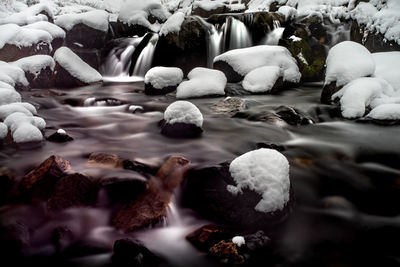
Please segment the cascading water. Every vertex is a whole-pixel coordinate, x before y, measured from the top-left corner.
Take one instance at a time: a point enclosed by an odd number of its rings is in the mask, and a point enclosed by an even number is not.
[[[281,38],[283,34],[285,28],[280,26],[282,25],[280,23],[278,20],[274,20],[273,23],[273,30],[267,34],[267,35],[261,43],[267,45],[278,45],[279,41]]]
[[[133,75],[135,76],[139,76],[144,77],[147,71],[151,68],[155,49],[159,38],[158,34],[154,34],[151,38],[146,46],[142,51],[137,60],[135,66],[133,70]]]

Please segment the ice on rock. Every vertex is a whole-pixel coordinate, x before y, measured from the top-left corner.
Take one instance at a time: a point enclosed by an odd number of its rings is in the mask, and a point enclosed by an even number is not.
[[[203,121],[203,117],[200,111],[195,105],[190,102],[186,101],[176,101],[168,106],[164,113],[164,119],[166,123],[171,124],[179,123],[192,124],[198,127],[202,127]]]
[[[235,195],[242,193],[242,189],[248,189],[256,192],[263,197],[255,207],[256,211],[267,213],[283,209],[288,201],[290,196],[289,163],[285,156],[276,150],[263,148],[257,150],[251,151],[240,156],[233,160],[229,167],[229,171],[233,179],[236,183],[236,186],[232,185],[227,186],[228,191]]]
[[[279,78],[283,76],[283,72],[281,68],[277,66],[265,66],[253,70],[246,75],[242,83],[243,88],[248,91],[255,93],[268,92],[273,88],[276,82]]]
[[[210,95],[225,95],[225,87],[227,83],[227,79],[224,73],[218,70],[209,69],[205,68],[197,67],[190,71],[188,75],[188,81],[184,81],[178,86],[177,91],[176,97],[180,99],[199,97]]]
[[[160,89],[171,86],[176,86],[181,83],[184,75],[181,69],[180,68],[172,67],[154,67],[148,71],[145,76],[145,80],[144,80],[146,84],[150,84],[156,89]]]
[[[333,82],[336,82],[336,86],[340,87],[345,85],[351,81],[363,77],[372,76],[375,71],[375,62],[370,52],[362,45],[351,41],[344,41],[331,48],[326,59],[326,71],[325,84],[327,85]]]
[[[177,12],[168,18],[168,19],[163,25],[160,30],[160,35],[166,35],[169,33],[179,32],[181,28],[181,26],[185,18],[185,14],[182,12]]]
[[[85,83],[93,83],[102,81],[102,75],[85,62],[70,49],[66,47],[61,47],[55,52],[54,56],[54,60],[69,73],[74,77],[81,81]]]
[[[56,17],[55,24],[67,30],[71,30],[75,25],[79,24],[83,24],[91,28],[104,32],[108,32],[109,22],[109,13],[103,10],[95,10],[87,12],[76,14],[66,14]]]

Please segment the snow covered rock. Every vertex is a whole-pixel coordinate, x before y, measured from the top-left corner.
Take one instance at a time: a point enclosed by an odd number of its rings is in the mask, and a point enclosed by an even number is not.
[[[24,26],[24,28],[31,29],[35,29],[42,30],[47,32],[51,35],[53,39],[51,44],[52,44],[53,51],[55,51],[62,46],[63,43],[66,36],[66,34],[64,30],[58,26],[52,23],[45,21],[40,21]]]
[[[244,78],[242,85],[244,89],[253,93],[264,93],[278,90],[280,88],[283,86],[283,79],[282,81],[283,72],[281,68],[277,66],[266,66],[257,68],[249,72]]]
[[[175,91],[177,87],[182,81],[183,77],[183,73],[180,68],[170,67],[154,67],[147,72],[145,76],[145,93],[149,95],[160,95],[169,93]]]
[[[4,25],[0,25],[0,60],[8,62],[17,60],[21,58],[33,55],[42,54],[49,54],[52,50],[51,44],[53,40],[52,35],[46,31],[43,30],[20,27],[15,24],[6,24]]]
[[[285,47],[277,46],[260,45],[258,46],[247,48],[231,50],[214,58],[214,68],[218,69],[224,72],[229,82],[239,82],[251,71],[257,68],[265,66],[278,66],[282,68],[283,72],[283,82],[297,83],[300,81],[301,75],[297,66],[296,61]]]
[[[341,88],[341,87],[358,78],[372,76],[375,71],[375,62],[370,52],[362,45],[351,41],[344,41],[331,48],[326,59],[326,73],[324,87],[321,96],[321,103],[331,103],[331,96]]]
[[[55,19],[55,24],[63,28],[66,32],[66,44],[70,47],[76,47],[76,44],[79,44],[78,47],[91,48],[100,48],[104,47],[108,29],[109,27],[109,13],[105,11],[101,10],[92,11],[76,14],[66,14],[59,16]]]
[[[23,70],[31,88],[47,88],[52,86],[52,82],[51,80],[55,66],[55,61],[51,56],[45,55],[37,55],[23,58],[9,64],[17,66]]]
[[[375,74],[372,76],[386,80],[395,90],[400,91],[400,70],[399,66],[400,62],[400,51],[392,51],[394,52],[389,52],[373,53],[372,56],[376,64]]]
[[[380,105],[373,109],[368,113],[366,117],[371,119],[378,120],[383,121],[381,120],[392,121],[400,121],[400,103],[396,103],[394,104],[384,104]]]
[[[28,116],[36,115],[37,113],[36,108],[31,104],[24,102],[18,103],[20,102],[16,102],[14,103],[6,104],[0,106],[0,120],[4,120],[10,115],[17,112],[25,114]]]
[[[62,129],[58,129],[57,131],[50,135],[47,139],[47,140],[51,142],[62,143],[72,141],[74,140],[66,131]]]
[[[240,247],[244,245],[245,245],[245,240],[243,236],[236,236],[232,238],[232,242],[238,247]]]
[[[12,90],[0,88],[0,105],[3,105],[17,102],[21,102],[21,97],[19,93],[14,90]]]
[[[196,137],[200,136],[202,132],[203,118],[202,114],[198,108],[193,104],[187,101],[176,101],[167,107],[164,113],[164,119],[161,123],[161,133],[165,135],[170,137],[183,138]]]
[[[23,88],[28,86],[29,84],[28,80],[26,79],[24,71],[19,67],[15,65],[0,61],[0,81],[4,84],[8,84],[13,90],[14,86],[16,88]],[[2,87],[8,87],[3,85]]]
[[[31,114],[27,114],[19,112],[16,112],[11,114],[4,120],[4,124],[6,124],[10,130],[13,138],[14,142],[18,143],[35,142],[39,142],[43,140],[43,136],[41,130],[45,129],[46,123],[42,118],[33,116]]]
[[[7,125],[1,122],[0,123],[0,140],[4,139],[8,134],[8,129]]]
[[[227,80],[223,72],[216,70],[198,67],[189,72],[188,76],[187,76],[189,80],[183,82],[178,86],[177,91],[176,97],[180,99],[199,97],[217,95],[225,95],[225,88]]]
[[[53,20],[53,13],[52,11],[47,4],[37,4],[29,7],[19,12],[11,14],[10,15],[3,18],[0,18],[0,25],[5,24],[16,24],[21,26],[39,21],[48,21],[52,22]]]
[[[56,63],[55,72],[55,82],[56,86],[67,87],[73,87],[86,85],[103,81],[102,80],[102,76],[94,69],[77,56],[73,51],[66,47],[61,47],[56,51],[54,55],[54,59]]]
[[[170,33],[176,33],[180,31],[181,30],[181,26],[185,18],[185,14],[181,12],[177,12],[168,18],[168,19],[162,26],[160,30],[160,35],[166,35]]]
[[[192,15],[196,15],[202,17],[207,18],[214,14],[221,14],[226,12],[227,8],[224,2],[219,0],[197,0],[193,2],[192,7]]]

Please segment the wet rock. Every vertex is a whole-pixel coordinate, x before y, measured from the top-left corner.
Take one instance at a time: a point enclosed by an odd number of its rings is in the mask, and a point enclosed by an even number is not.
[[[161,130],[161,134],[162,134],[169,137],[176,138],[194,138],[199,137],[201,136],[203,131],[202,128],[197,126],[193,124],[183,123],[176,123],[172,124],[166,123],[164,120],[160,122]]]
[[[20,258],[18,258],[25,255],[25,250],[29,247],[30,241],[30,234],[28,226],[24,223],[20,221],[16,221],[4,224],[1,221],[0,232],[0,248],[2,255],[2,262],[8,262],[8,260],[15,262],[19,262]]]
[[[204,17],[202,18],[207,18],[211,16],[211,15],[218,14],[226,13],[229,9],[223,4],[220,4],[222,5],[216,7],[216,8],[208,10],[204,9],[200,6],[197,6],[193,7],[192,12],[191,14],[197,16]]]
[[[0,50],[0,60],[3,61],[8,62],[12,62],[20,59],[23,58],[35,55],[49,55],[51,51],[51,47],[50,43],[44,42],[39,42],[39,43],[31,45],[32,46],[20,46],[12,44],[5,44]]]
[[[16,183],[16,178],[13,172],[6,167],[0,167],[0,205],[2,205],[6,203],[9,199],[9,195],[13,188]]]
[[[128,170],[132,170],[140,173],[146,175],[150,174],[151,175],[155,175],[163,163],[161,161],[159,165],[158,162],[152,162],[144,160],[136,159],[132,160],[126,159],[122,161],[123,167],[123,168]]]
[[[284,122],[274,111],[270,110],[263,110],[257,109],[253,108],[255,109],[250,109],[238,112],[233,115],[234,118],[241,118],[246,119],[250,121],[259,121],[268,123],[279,124],[284,124]]]
[[[30,88],[48,88],[52,86],[53,84],[52,78],[53,74],[53,70],[49,67],[45,67],[47,68],[41,69],[41,70],[38,74],[29,72],[30,71],[25,71],[25,75],[29,83]]]
[[[238,73],[227,63],[223,61],[217,61],[213,63],[213,68],[221,71],[224,73],[229,83],[236,83],[242,81],[244,77]]]
[[[123,165],[122,160],[118,155],[99,152],[100,153],[91,153],[88,160],[87,164],[90,166],[94,167],[95,166],[105,168],[122,168]]]
[[[205,67],[207,64],[207,44],[206,40],[207,34],[207,29],[197,17],[186,17],[181,26],[181,30],[178,32],[174,32],[160,36],[159,40],[157,44],[154,56],[153,66],[180,67],[185,74],[186,74],[195,67]]]
[[[159,170],[155,176],[150,179],[148,184],[149,188],[146,192],[138,196],[136,200],[134,200],[127,204],[119,210],[113,220],[113,224],[126,232],[130,232],[144,227],[149,225],[153,225],[157,223],[167,215],[167,208],[174,190],[181,184],[185,176],[189,164],[188,160],[182,157],[170,157]]]
[[[63,130],[61,129],[58,130],[52,134],[47,138],[48,141],[58,143],[62,143],[67,142],[75,140]]]
[[[211,109],[218,114],[224,114],[229,115],[231,116],[240,111],[246,108],[245,101],[237,97],[228,97],[226,98],[221,100],[211,106]]]
[[[72,29],[68,30],[64,29],[66,33],[65,43],[68,47],[72,48],[76,47],[87,48],[103,48],[105,45],[107,35],[106,32],[101,31],[93,28],[82,23],[80,24],[76,24]]]
[[[135,239],[131,238],[118,239],[120,240],[115,241],[113,250],[112,261],[112,266],[118,267],[139,266],[137,267],[158,266],[162,260],[158,256],[153,253],[148,249],[139,241]]]
[[[22,194],[24,198],[31,200],[47,200],[49,197],[52,190],[57,182],[63,177],[67,175],[71,167],[68,161],[56,155],[53,155],[47,159],[36,168],[27,174],[22,180],[19,186],[19,189]]]
[[[278,21],[280,24],[284,24],[285,20],[285,18],[283,15],[279,13],[275,13],[270,10],[270,12],[259,12],[255,13],[251,24],[249,28],[253,38],[254,43],[258,43],[259,42],[264,38],[265,38],[266,34],[270,32],[274,29],[274,21]]]
[[[213,224],[202,226],[202,227],[187,235],[186,238],[190,243],[201,250],[208,251],[212,246],[216,244],[222,240],[227,239],[232,236],[232,231],[226,227],[221,226]]]
[[[111,251],[110,247],[101,242],[99,242],[83,240],[84,241],[80,241],[73,243],[62,251],[62,256],[66,258],[74,258],[83,257],[91,255],[101,254],[108,253]]]
[[[83,104],[85,106],[117,106],[125,104],[124,102],[120,100],[115,98],[109,97],[100,98],[90,97],[85,100]]]
[[[312,124],[314,123],[312,119],[308,116],[300,111],[292,107],[288,106],[281,106],[277,108],[276,107],[275,111],[278,116],[287,123],[294,126],[303,125],[307,125]]]
[[[95,204],[97,200],[97,195],[99,188],[99,182],[96,180],[83,175],[78,173],[74,173],[66,176],[58,181],[55,185],[50,197],[47,202],[48,209],[52,211],[56,211],[72,207],[90,206]]]
[[[284,145],[270,142],[260,142],[256,144],[257,149],[262,148],[267,148],[276,150],[281,152],[286,150]]]
[[[209,255],[217,259],[222,263],[229,265],[240,265],[244,264],[245,260],[243,256],[238,253],[237,247],[233,242],[221,241],[219,243],[210,248],[209,253]]]
[[[55,228],[52,232],[51,237],[51,242],[54,246],[56,250],[57,254],[64,250],[73,242],[75,238],[73,233],[72,232],[68,227],[64,226],[60,226]]]
[[[282,210],[277,210],[272,213],[265,213],[257,211],[254,208],[261,199],[261,196],[257,193],[248,189],[244,189],[242,194],[234,195],[227,190],[227,185],[236,185],[229,172],[229,163],[224,163],[219,165],[193,168],[188,173],[183,193],[183,204],[187,207],[191,208],[205,218],[224,225],[229,225],[247,231],[265,230],[283,221],[287,216],[291,208],[292,202],[290,200]]]
[[[176,91],[177,87],[178,86],[170,86],[164,87],[160,89],[155,88],[149,83],[145,83],[145,94],[148,95],[165,95],[172,92]]]
[[[337,86],[336,87],[336,82],[331,82],[333,83],[325,84],[322,90],[320,101],[324,104],[331,104],[335,101],[332,100],[332,95],[334,94],[342,88]]]
[[[76,54],[85,62],[94,69],[99,70],[102,62],[102,50],[100,49],[92,48],[90,49],[75,47],[71,50]]]
[[[271,239],[268,236],[267,237],[263,231],[257,231],[256,233],[244,236],[245,242],[245,248],[247,253],[254,253],[258,251],[263,250],[269,247],[271,243]]]
[[[227,84],[225,88],[225,92],[227,96],[240,96],[248,95],[252,94],[248,91],[246,91],[240,83],[227,83]]]

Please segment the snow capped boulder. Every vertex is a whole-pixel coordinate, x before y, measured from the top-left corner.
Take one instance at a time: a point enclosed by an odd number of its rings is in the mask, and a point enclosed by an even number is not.
[[[225,163],[213,166],[202,166],[196,167],[189,171],[183,197],[183,204],[193,209],[206,219],[248,231],[267,230],[272,226],[284,220],[290,210],[292,192],[289,177],[289,164],[285,156],[275,150],[262,148],[244,154],[236,158],[230,163]]]
[[[189,80],[183,82],[178,86],[177,91],[176,97],[180,99],[200,97],[206,96],[221,95],[225,95],[225,88],[227,80],[223,72],[216,70],[198,67],[189,72],[188,76],[187,76]]]
[[[392,104],[383,104],[378,106],[370,111],[366,117],[370,119],[382,121],[395,121],[400,122],[400,103],[396,103]]]
[[[47,55],[36,55],[34,56],[26,57],[11,63],[10,64],[14,65],[20,68],[25,72],[25,76],[29,83],[31,88],[47,88],[52,86],[52,82],[51,80],[55,66],[55,62],[53,58]]]
[[[43,4],[39,3],[41,4],[36,4],[26,8],[17,13],[13,13],[10,15],[3,18],[0,18],[0,25],[5,24],[16,24],[20,26],[21,26],[39,21],[46,21],[53,22],[53,13],[52,11],[47,4]]]
[[[170,17],[168,19],[163,25],[160,30],[160,35],[166,35],[170,33],[176,33],[180,31],[181,30],[181,26],[185,18],[185,14],[182,12],[176,12]]]
[[[78,48],[100,48],[104,47],[109,26],[109,13],[105,11],[101,10],[95,10],[91,11],[77,14],[66,14],[56,17],[55,24],[62,28],[66,31],[66,44],[70,47],[76,47],[78,43]]]
[[[251,71],[257,68],[265,66],[278,66],[282,68],[283,72],[283,82],[296,83],[300,82],[301,75],[297,66],[296,61],[285,47],[277,46],[261,45],[253,47],[232,50],[222,54],[214,58],[214,68],[223,71],[228,79],[229,82],[239,82]]]
[[[386,80],[395,90],[400,91],[400,67],[399,69],[400,61],[400,51],[392,51],[394,52],[389,52],[373,53],[372,56],[376,64],[375,74],[372,76]]]
[[[161,133],[167,136],[171,137],[180,138],[184,138],[197,137],[201,135],[202,131],[203,118],[202,114],[198,108],[193,104],[187,101],[176,101],[167,107],[164,113],[164,119],[161,123]]]
[[[283,85],[283,72],[281,68],[277,66],[265,66],[263,67],[257,68],[249,72],[244,78],[242,85],[244,89],[253,93],[264,93],[279,90]]]
[[[45,129],[46,123],[42,118],[33,116],[31,114],[27,114],[19,112],[16,112],[11,114],[4,120],[4,124],[6,124],[10,130],[13,138],[14,142],[19,143],[35,142],[39,142],[43,140],[43,136],[41,130]]]
[[[56,86],[67,87],[73,87],[86,85],[103,81],[102,80],[102,76],[94,69],[77,56],[73,51],[66,47],[61,47],[56,51],[54,55],[54,59],[56,63],[55,72],[55,82]]]
[[[6,104],[0,106],[0,120],[4,120],[10,115],[17,112],[25,114],[29,116],[36,115],[37,113],[36,108],[31,104],[24,102],[18,103],[20,102],[16,102],[14,103]]]
[[[58,26],[52,23],[45,21],[40,21],[24,26],[24,28],[31,29],[35,29],[42,30],[47,32],[51,35],[53,39],[51,44],[52,44],[53,51],[55,51],[62,46],[63,43],[66,36],[66,34],[64,30]]]
[[[8,104],[17,102],[21,102],[21,97],[19,93],[14,90],[0,88],[0,105]]]
[[[331,103],[331,96],[342,87],[355,79],[363,77],[372,76],[375,71],[375,62],[370,52],[363,46],[355,42],[349,41],[344,41],[331,48],[326,59],[326,73],[324,87],[321,96],[321,103]]]
[[[12,89],[17,88],[21,88],[26,87],[30,84],[29,83],[25,76],[25,72],[19,67],[15,65],[0,61],[0,82],[2,82],[2,84],[8,84]],[[5,85],[1,86],[9,88]]]
[[[47,140],[51,142],[62,143],[72,141],[74,140],[66,131],[62,129],[58,129],[57,131],[50,135],[47,139]]]
[[[197,0],[193,2],[192,7],[192,15],[196,15],[202,17],[207,18],[214,14],[221,14],[226,12],[227,8],[224,2],[219,0],[214,1],[212,0]]]
[[[33,55],[42,54],[49,54],[52,50],[51,42],[53,41],[53,38],[47,31],[22,27],[15,24],[7,24],[3,25],[0,25],[0,60],[8,62],[17,60],[21,58]]]
[[[181,69],[173,67],[154,67],[147,72],[145,76],[145,93],[149,95],[161,95],[169,93],[175,91],[177,87],[182,81],[183,77],[183,73]]]
[[[8,134],[8,129],[7,125],[1,122],[0,123],[0,140],[4,139]]]

